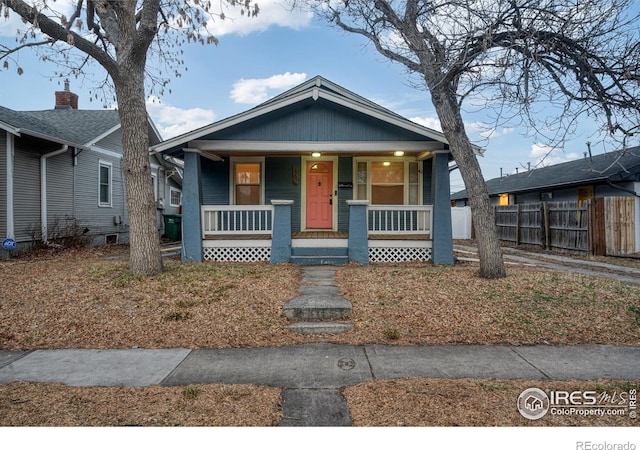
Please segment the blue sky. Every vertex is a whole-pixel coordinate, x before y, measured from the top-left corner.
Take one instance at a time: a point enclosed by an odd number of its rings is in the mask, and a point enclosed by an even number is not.
[[[243,111],[315,75],[320,75],[348,89],[421,124],[438,129],[438,121],[428,93],[411,85],[409,76],[402,66],[388,62],[360,37],[347,34],[316,19],[308,12],[286,10],[275,0],[259,0],[261,12],[256,19],[239,18],[215,23],[213,30],[220,41],[218,46],[189,45],[184,48],[187,72],[169,84],[171,91],[160,98],[149,98],[148,111],[165,139]],[[486,151],[480,162],[485,179],[500,176],[501,167],[505,174],[525,170],[529,162],[534,167],[550,150],[532,138],[524,137],[518,128],[482,126],[482,122],[490,119],[487,111],[478,110],[464,115],[469,136]],[[51,77],[57,69],[56,65],[40,62],[33,52],[26,50],[19,55],[19,62],[25,73],[19,77],[14,70],[0,71],[0,105],[17,110],[49,109],[53,107],[55,90],[61,89],[61,80]],[[566,143],[564,149],[556,149],[544,159],[544,165],[582,157],[588,138],[586,133]],[[92,84],[86,81],[71,79],[71,89],[80,96],[80,108],[97,109],[102,107],[103,101],[89,101]],[[8,45],[13,42],[16,28],[21,25],[14,17],[7,21],[0,18],[0,40]],[[465,188],[457,171],[452,173],[451,188],[453,192]],[[594,149],[594,153],[600,153],[602,149]],[[490,129],[491,138],[485,138]]]

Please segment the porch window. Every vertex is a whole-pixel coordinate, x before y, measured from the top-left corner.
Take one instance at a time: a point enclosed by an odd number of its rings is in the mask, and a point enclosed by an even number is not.
[[[356,161],[356,192],[357,198],[362,200],[369,199],[371,204],[392,205],[413,205],[420,204],[420,179],[419,174],[420,164],[416,161],[387,161],[381,160],[363,161]]]
[[[262,204],[262,162],[236,162],[234,165],[234,183],[235,205],[258,205]]]

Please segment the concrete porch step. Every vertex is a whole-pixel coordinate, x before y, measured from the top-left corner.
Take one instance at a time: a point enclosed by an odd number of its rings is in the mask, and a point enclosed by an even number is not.
[[[348,256],[348,247],[292,247],[291,252],[291,256]]]
[[[338,319],[344,319],[350,317],[352,313],[352,304],[340,296],[332,295],[312,295],[306,294],[294,298],[285,303],[283,310],[283,317],[293,320],[315,320]]]
[[[305,265],[309,265],[313,266],[318,265],[343,265],[348,264],[349,260],[348,256],[336,255],[307,255],[305,256],[291,256],[290,261],[292,264]]]
[[[301,334],[340,334],[352,330],[355,325],[348,323],[326,322],[298,322],[285,327],[290,331]]]

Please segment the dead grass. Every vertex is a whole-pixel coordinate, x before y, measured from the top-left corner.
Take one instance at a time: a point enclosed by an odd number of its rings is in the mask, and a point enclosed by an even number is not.
[[[3,291],[0,300],[0,350],[20,350],[64,348],[212,348],[289,345],[320,340],[354,345],[376,343],[399,345],[470,344],[595,344],[640,345],[640,327],[630,306],[640,307],[640,286],[586,276],[510,266],[505,280],[483,280],[477,277],[477,264],[463,263],[450,268],[416,264],[395,265],[347,266],[336,272],[342,294],[353,303],[353,331],[340,335],[297,335],[284,329],[288,322],[280,316],[285,302],[297,295],[300,269],[292,265],[244,264],[187,264],[167,260],[165,273],[145,279],[129,275],[122,247],[37,255],[0,263]],[[270,426],[279,422],[279,390],[249,386],[201,386],[186,388],[73,388],[57,384],[12,383],[0,386],[0,425],[86,426],[158,425],[211,426]],[[516,398],[525,387],[566,387],[563,383],[498,380],[434,380],[416,379],[366,383],[344,389],[356,426],[436,426],[629,425],[629,421],[610,422],[611,418],[578,420],[549,416],[538,422],[526,421],[515,409]]]
[[[539,381],[480,379],[468,379],[450,380],[416,378],[386,381],[376,381],[345,388],[343,392],[349,406],[354,426],[394,427],[399,426],[422,427],[428,426],[467,427],[490,426],[510,427],[537,426],[640,426],[640,419],[631,419],[628,415],[620,416],[605,415],[601,416],[555,415],[549,413],[539,420],[528,420],[518,412],[516,404],[519,394],[527,388],[535,387],[548,392],[552,390],[565,390],[571,392],[578,390],[591,390],[599,393],[606,392],[620,402],[620,393],[640,388],[640,382],[603,380],[597,381]]]
[[[223,426],[228,427],[245,426],[273,426],[278,424],[281,418],[280,401],[280,389],[254,386],[211,385],[176,387],[72,387],[55,383],[17,383],[0,384],[0,426],[62,426],[66,427],[127,426]]]
[[[287,320],[281,317],[283,303],[295,296],[300,273],[297,266],[260,263],[230,264],[185,264],[167,260],[165,272],[155,277],[139,278],[128,273],[126,260],[105,258],[98,250],[84,250],[49,258],[45,257],[0,262],[0,276],[4,283],[0,311],[0,348],[16,350],[51,348],[213,348],[287,345],[320,340],[352,344],[385,343],[400,345],[463,344],[598,344],[639,345],[640,331],[633,306],[640,307],[640,286],[581,275],[510,266],[508,278],[500,280],[479,279],[475,264],[457,264],[454,268],[419,264],[362,266],[350,265],[337,271],[337,280],[343,295],[352,302],[354,330],[341,335],[299,335],[286,330]]]

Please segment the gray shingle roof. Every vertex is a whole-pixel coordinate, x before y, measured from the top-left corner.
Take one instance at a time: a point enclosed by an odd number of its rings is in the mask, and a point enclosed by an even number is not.
[[[16,111],[0,106],[0,121],[20,130],[26,134],[44,135],[53,139],[83,146],[99,136],[112,129],[120,123],[117,110],[91,110],[57,109],[38,111]]]
[[[486,181],[489,195],[498,195],[504,193],[514,193],[539,190],[604,181],[608,179],[613,182],[617,181],[640,180],[640,146],[630,149],[606,153],[550,166]],[[455,193],[451,196],[451,200],[459,200],[468,198],[466,189]]]

